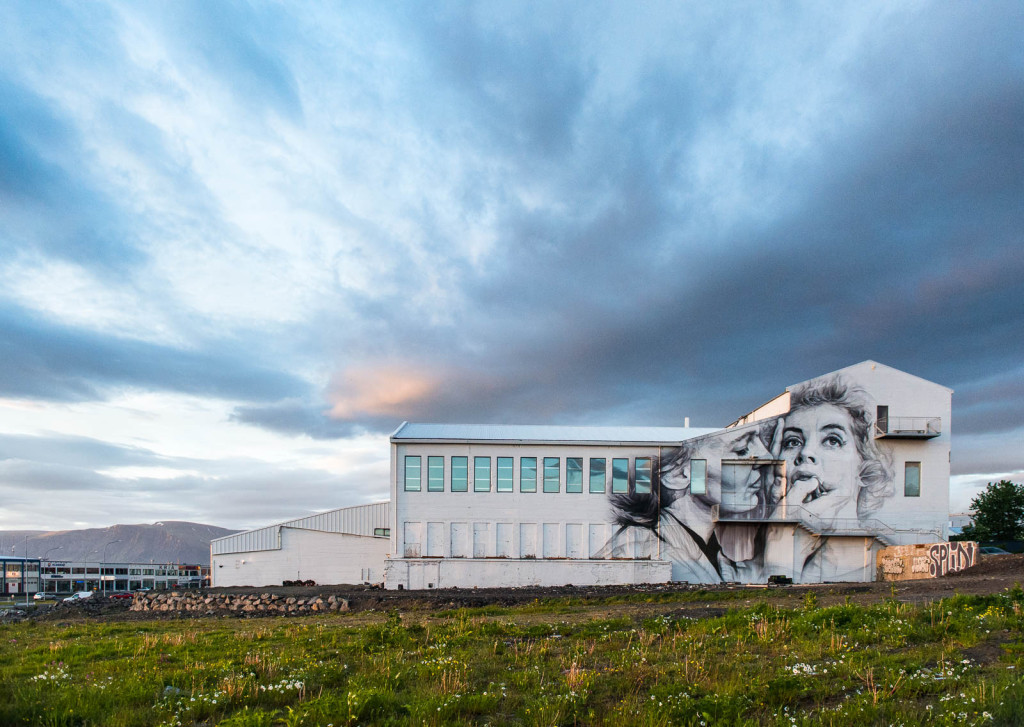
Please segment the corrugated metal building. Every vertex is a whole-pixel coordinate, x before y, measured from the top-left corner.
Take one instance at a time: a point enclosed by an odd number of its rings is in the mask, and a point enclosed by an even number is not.
[[[382,582],[383,566],[390,544],[390,502],[380,502],[371,504],[336,509],[230,535],[211,541],[211,582],[214,587],[280,585],[283,581],[310,580],[322,584]]]

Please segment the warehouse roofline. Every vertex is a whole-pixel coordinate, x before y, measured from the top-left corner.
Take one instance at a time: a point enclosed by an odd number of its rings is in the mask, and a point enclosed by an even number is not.
[[[502,424],[440,424],[404,422],[390,437],[392,443],[416,443],[457,441],[499,443],[588,444],[620,444],[671,445],[718,431],[718,428],[631,426],[506,425]]]

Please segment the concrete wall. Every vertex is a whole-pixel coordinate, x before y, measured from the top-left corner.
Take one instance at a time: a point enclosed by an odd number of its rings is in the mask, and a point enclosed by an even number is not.
[[[569,561],[534,559],[419,559],[400,558],[387,560],[386,588],[422,589],[475,586],[482,587],[592,585],[608,585],[628,583],[664,583],[670,579],[671,564],[665,561],[574,560]]]
[[[265,550],[212,556],[211,581],[214,587],[279,585],[286,580],[312,580],[321,585],[340,584],[378,583],[383,581],[385,559],[390,550],[390,538],[332,533],[281,527],[281,550]]]
[[[916,580],[939,577],[974,566],[978,562],[979,554],[978,544],[974,542],[943,542],[889,547],[882,550],[877,554],[877,570],[879,579],[890,581]]]

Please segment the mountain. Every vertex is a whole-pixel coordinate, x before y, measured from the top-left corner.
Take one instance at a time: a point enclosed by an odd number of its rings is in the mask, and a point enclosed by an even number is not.
[[[164,521],[151,524],[114,525],[110,527],[62,531],[0,531],[0,554],[22,557],[38,558],[65,561],[120,562],[209,564],[209,544],[211,540],[238,531],[205,524],[179,521]]]

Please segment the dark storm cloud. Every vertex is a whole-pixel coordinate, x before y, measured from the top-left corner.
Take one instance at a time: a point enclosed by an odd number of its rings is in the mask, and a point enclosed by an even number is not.
[[[988,6],[986,14],[933,9],[881,34],[844,73],[849,109],[809,147],[787,158],[774,151],[745,148],[742,175],[753,189],[773,186],[781,169],[789,174],[773,218],[722,225],[702,222],[701,193],[688,168],[703,130],[726,123],[740,101],[727,89],[705,90],[707,67],[660,73],[627,108],[599,107],[606,131],[579,117],[578,89],[586,90],[586,73],[565,69],[573,56],[549,57],[547,40],[515,45],[519,66],[547,63],[553,70],[530,78],[533,89],[521,105],[549,103],[561,127],[581,132],[572,148],[519,136],[506,123],[520,105],[485,91],[479,73],[501,88],[504,49],[512,40],[478,32],[472,22],[462,22],[441,55],[466,60],[444,66],[455,70],[470,114],[517,153],[563,160],[568,168],[555,175],[554,204],[533,211],[505,199],[498,228],[506,233],[486,269],[468,281],[473,310],[453,329],[395,325],[394,338],[426,366],[442,367],[446,350],[459,360],[422,417],[527,420],[599,415],[624,397],[652,397],[643,415],[669,419],[678,410],[719,421],[745,411],[791,383],[871,357],[948,385],[1000,372],[1018,360],[1024,333],[1024,252],[1018,236],[1024,220],[1024,78],[1020,63],[1005,63],[1020,52],[1003,10]],[[936,44],[921,54],[905,53],[904,40],[923,19]],[[473,61],[497,44],[492,70],[477,71]],[[724,75],[723,85],[742,82]]]
[[[0,306],[0,395],[55,401],[76,401],[104,398],[108,390],[133,387],[253,401],[273,400],[302,394],[308,387],[301,379],[248,362],[243,345],[234,352],[222,343],[220,350],[196,351],[91,332],[46,321],[14,306]]]

